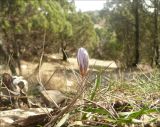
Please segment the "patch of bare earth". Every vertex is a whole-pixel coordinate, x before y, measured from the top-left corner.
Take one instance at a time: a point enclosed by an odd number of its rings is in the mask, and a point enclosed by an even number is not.
[[[54,55],[50,56],[48,56],[49,60],[47,62],[43,62],[42,66],[40,68],[38,73],[34,74],[35,68],[37,67],[38,63],[31,62],[21,61],[22,73],[23,76],[27,78],[31,83],[31,85],[41,82],[45,85],[46,89],[55,89],[63,91],[68,91],[72,90],[76,88],[77,80],[73,72],[74,71],[78,72],[78,68],[77,59],[75,58],[69,58],[67,62],[62,61],[60,58]],[[114,61],[106,61],[94,59],[90,59],[89,63],[90,69],[91,70],[95,70],[94,67],[107,68],[116,69],[117,67]]]

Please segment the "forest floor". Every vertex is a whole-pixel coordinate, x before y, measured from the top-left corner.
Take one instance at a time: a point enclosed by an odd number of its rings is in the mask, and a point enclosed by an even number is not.
[[[147,71],[139,70],[134,71],[128,70],[125,72],[118,70],[116,65],[114,61],[105,61],[93,59],[90,59],[90,69],[88,74],[88,78],[86,82],[87,85],[83,95],[83,100],[81,97],[75,102],[75,106],[66,111],[65,115],[61,115],[56,122],[57,126],[61,125],[68,126],[84,126],[115,127],[144,127],[160,127],[160,98],[160,73],[158,69],[150,69]],[[52,89],[61,91],[66,96],[70,99],[64,104],[60,106],[60,111],[71,102],[72,102],[79,92],[77,89],[77,76],[79,80],[77,60],[74,58],[69,58],[67,63],[62,61],[56,55],[52,55],[44,61],[41,67],[39,72],[35,74],[34,71],[38,64],[37,62],[30,62],[22,61],[22,73],[24,77],[28,80],[29,84],[29,96],[32,96],[32,99],[35,103],[37,98],[34,97],[38,96],[36,86],[40,82],[46,86],[44,87],[48,90]],[[56,115],[57,110],[53,108],[54,112],[52,115]],[[1,73],[8,71],[7,69],[2,69]],[[44,123],[41,124],[44,125]]]
[[[22,75],[30,81],[31,87],[33,83],[34,84],[37,84],[38,82],[38,77],[43,83],[46,81],[52,76],[51,81],[47,84],[46,88],[49,89],[56,89],[61,90],[63,91],[66,87],[66,82],[70,84],[69,85],[73,84],[74,86],[75,79],[76,81],[74,74],[73,76],[73,71],[75,71],[78,75],[78,68],[77,59],[75,58],[68,58],[68,61],[66,62],[62,61],[60,56],[56,54],[57,55],[47,55],[42,63],[42,65],[39,69],[38,67],[39,72],[38,74],[38,70],[35,75],[35,71],[39,63],[40,62],[36,60],[30,61],[21,61]],[[91,75],[90,77],[94,78],[93,75],[95,75],[99,70],[106,69],[106,67],[108,71],[117,69],[117,66],[115,62],[113,61],[109,61],[94,59],[90,59],[89,62],[89,74]],[[0,73],[9,72],[8,68],[3,68]],[[54,73],[54,76],[51,75]],[[18,73],[18,68],[17,71]],[[51,82],[53,83],[50,83]]]

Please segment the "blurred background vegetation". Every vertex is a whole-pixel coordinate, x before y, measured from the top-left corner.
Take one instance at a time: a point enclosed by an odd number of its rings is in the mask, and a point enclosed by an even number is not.
[[[13,74],[14,72],[13,68],[15,60],[20,67],[20,60],[32,60],[34,56],[40,58],[42,52],[46,53],[46,54],[62,52],[63,56],[63,60],[67,60],[66,53],[68,57],[75,56],[75,53],[79,47],[85,47],[89,52],[91,57],[100,59],[113,60],[120,64],[119,66],[124,68],[133,67],[140,63],[144,63],[153,66],[159,66],[159,36],[160,30],[159,28],[160,0],[107,0],[102,10],[98,11],[90,11],[86,12],[76,11],[75,6],[75,0],[66,0],[0,0],[0,54],[1,64],[3,64],[10,60],[9,64]]]

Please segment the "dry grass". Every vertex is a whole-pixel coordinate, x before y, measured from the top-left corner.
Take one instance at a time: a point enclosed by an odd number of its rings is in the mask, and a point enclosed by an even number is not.
[[[160,102],[159,98],[160,94],[160,74],[159,70],[155,70],[151,72],[147,73],[142,71],[136,72],[132,72],[126,73],[116,72],[112,75],[111,70],[108,74],[101,73],[104,68],[108,66],[111,62],[106,62],[100,61],[94,62],[93,59],[90,65],[91,69],[89,73],[90,78],[87,83],[87,88],[85,93],[84,104],[82,105],[76,105],[69,113],[69,118],[71,119],[65,121],[66,126],[74,124],[75,125],[80,124],[82,125],[106,127],[107,126],[118,126],[116,127],[125,126],[134,126],[138,127],[145,126],[158,127],[158,123],[160,120],[159,111],[160,113]],[[75,76],[72,71],[74,69],[76,74],[78,69],[76,59],[69,59],[68,63],[63,62],[59,60],[57,61],[44,62],[41,68],[39,73],[36,75],[32,75],[37,65],[36,63],[22,61],[23,76],[28,77],[30,84],[32,90],[38,82],[38,76],[40,76],[43,85],[45,85],[46,89],[55,89],[67,92],[74,91],[77,87],[77,82]],[[79,117],[79,112],[85,114],[81,120]],[[95,68],[98,69],[100,68],[100,71],[94,71]],[[54,72],[53,78],[51,77]],[[8,71],[7,69],[2,71]],[[94,76],[97,75],[97,78]],[[111,67],[115,67],[114,65]]]
[[[78,68],[77,61],[75,58],[69,58],[67,63],[60,60],[60,56],[56,55],[47,55],[48,61],[43,63],[40,69],[40,77],[42,82],[46,87],[48,89],[57,89],[63,91],[71,91],[75,89],[76,81],[75,77],[72,72],[72,70],[76,70],[74,71],[78,72]],[[34,62],[21,61],[22,73],[23,76],[28,79],[31,85],[37,84],[38,82],[38,73],[36,74],[34,74],[35,68],[37,67],[38,63]],[[95,68],[103,68],[108,66],[109,64],[110,66],[110,68],[116,68],[116,65],[114,61],[105,61],[93,59],[90,59],[90,66],[92,69],[93,72]],[[0,74],[1,73],[7,72],[10,73],[8,68],[7,67],[2,69],[1,70]],[[47,84],[45,84],[54,72],[56,73],[54,75]]]

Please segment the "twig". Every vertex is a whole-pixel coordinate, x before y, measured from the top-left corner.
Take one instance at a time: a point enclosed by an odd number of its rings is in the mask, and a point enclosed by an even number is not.
[[[82,86],[84,86],[82,89],[81,88],[78,94],[67,107],[62,110],[59,114],[51,119],[50,122],[49,122],[43,127],[51,127],[55,124],[57,120],[70,110],[71,107],[72,109],[72,107],[76,102],[78,98],[82,95],[85,90],[86,86],[85,88],[85,79],[84,81],[83,79]]]
[[[43,45],[42,52],[39,64],[39,68],[38,79],[39,84],[43,87],[46,94],[52,101],[55,106],[55,107],[59,109],[59,107],[57,103],[47,94],[46,89],[45,89],[43,84],[42,84],[40,72],[40,69],[42,62],[44,54],[44,48],[46,36],[46,30],[45,30],[43,42]]]
[[[44,86],[47,85],[56,72],[58,70],[55,70],[50,77],[44,84]]]

